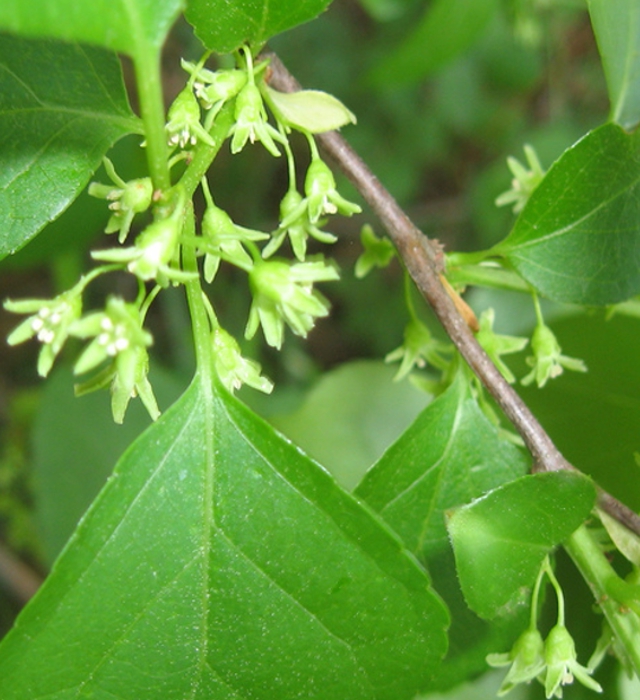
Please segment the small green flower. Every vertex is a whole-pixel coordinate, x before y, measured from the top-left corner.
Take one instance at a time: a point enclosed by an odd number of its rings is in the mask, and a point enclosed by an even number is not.
[[[542,388],[550,378],[555,378],[563,373],[564,369],[580,372],[586,372],[587,368],[582,360],[566,356],[561,354],[561,348],[552,330],[543,323],[538,323],[534,331],[531,344],[534,355],[527,358],[527,364],[533,368],[531,372],[522,379],[522,385],[529,385],[535,380],[538,387]]]
[[[245,384],[265,393],[271,393],[273,386],[272,382],[260,374],[261,370],[260,365],[255,361],[244,358],[241,354],[239,345],[233,337],[221,328],[217,328],[212,335],[215,368],[218,376],[223,385],[230,391],[239,389]]]
[[[513,212],[517,214],[522,210],[533,192],[540,183],[544,177],[545,173],[533,148],[529,145],[524,145],[524,151],[529,166],[529,170],[516,159],[510,156],[507,159],[508,166],[514,176],[511,189],[503,193],[496,199],[495,204],[498,206],[504,206],[514,203]]]
[[[147,347],[152,344],[152,336],[142,328],[142,321],[139,310],[136,304],[126,302],[118,297],[110,297],[107,301],[105,310],[91,313],[81,319],[74,324],[74,336],[84,339],[92,338],[92,341],[77,360],[74,368],[75,374],[83,374],[93,369],[106,360],[112,359],[121,353],[127,351],[136,346]]]
[[[195,74],[194,91],[205,109],[219,111],[222,105],[237,95],[247,83],[248,76],[246,71],[239,69],[212,71],[202,68]]]
[[[307,247],[307,239],[311,237],[325,244],[333,243],[338,239],[335,235],[323,231],[316,225],[310,221],[307,202],[297,190],[290,188],[281,201],[280,208],[280,225],[273,235],[272,239],[263,251],[263,257],[267,258],[274,254],[281,246],[286,236],[289,237],[295,257],[301,262],[305,260]]]
[[[205,253],[204,272],[205,280],[210,283],[214,278],[221,260],[225,260],[248,272],[253,265],[253,261],[243,245],[248,241],[259,241],[269,238],[268,234],[258,231],[242,227],[234,223],[228,214],[211,202],[205,212],[202,222],[202,238],[198,240],[198,247],[200,251]]]
[[[149,362],[146,348],[152,344],[152,337],[142,326],[142,320],[138,306],[116,297],[110,297],[104,311],[91,313],[77,322],[74,327],[74,335],[81,338],[93,338],[76,362],[74,368],[75,374],[85,374],[107,361],[107,366],[94,377],[76,388],[76,393],[80,395],[110,385],[112,397],[112,410],[115,422],[122,423],[130,399],[139,395],[154,421],[160,414],[151,386],[147,378]]]
[[[166,127],[169,145],[174,146],[178,145],[183,149],[188,145],[195,146],[199,140],[213,147],[215,144],[210,134],[206,131],[201,123],[200,106],[189,84],[177,96],[169,109]]]
[[[337,190],[334,176],[329,167],[318,157],[314,155],[308,169],[305,180],[305,193],[308,205],[309,219],[314,225],[323,215],[339,213],[345,216],[349,216],[362,211],[360,206],[345,199]]]
[[[258,88],[253,82],[248,82],[242,89],[236,98],[235,109],[235,123],[230,132],[233,136],[231,144],[231,150],[234,154],[240,152],[249,140],[252,144],[259,140],[271,154],[276,157],[281,154],[274,141],[284,142],[285,140],[282,134],[269,124],[262,97]]]
[[[133,246],[125,248],[118,248],[96,251],[91,254],[94,259],[117,263],[126,264],[128,271],[144,281],[155,280],[162,286],[167,286],[170,280],[181,284],[194,278],[196,274],[187,273],[179,269],[178,264],[179,243],[183,224],[183,207],[178,205],[169,217],[154,221],[138,235]]]
[[[255,264],[249,274],[249,278],[253,299],[245,332],[247,338],[253,337],[260,324],[268,344],[279,349],[282,345],[285,322],[295,334],[304,337],[313,328],[316,318],[328,316],[329,303],[320,293],[313,289],[313,283],[320,281],[336,280],[339,276],[335,269],[324,262],[308,262],[291,264],[283,261],[266,261]]]
[[[514,375],[502,360],[500,356],[520,352],[526,345],[529,339],[513,336],[496,334],[493,330],[493,326],[495,315],[493,308],[489,308],[483,312],[479,320],[479,330],[476,335],[477,340],[504,377],[510,384],[516,380]]]
[[[32,314],[15,328],[9,336],[7,341],[9,345],[17,345],[33,337],[42,343],[37,366],[38,374],[43,377],[47,376],[55,359],[65,343],[82,311],[81,286],[77,285],[70,290],[59,295],[51,300],[44,299],[6,300],[3,307],[12,313]]]
[[[105,170],[115,186],[93,182],[89,186],[88,191],[89,195],[110,201],[109,208],[113,212],[107,224],[105,232],[110,233],[119,232],[118,240],[121,244],[127,237],[134,215],[145,211],[151,206],[153,195],[153,186],[150,177],[136,179],[126,182],[118,176],[113,165],[107,157],[103,159]]]
[[[371,226],[367,224],[363,226],[360,238],[364,251],[357,260],[355,266],[355,276],[360,279],[364,277],[375,267],[382,268],[386,267],[393,258],[395,254],[395,250],[393,245],[390,240],[384,237],[380,238],[376,236]]]
[[[562,687],[573,682],[574,678],[586,687],[601,694],[602,688],[591,676],[592,671],[578,663],[574,641],[569,632],[563,624],[558,623],[550,632],[545,642],[545,655],[546,673],[544,680],[546,698],[562,698]]]
[[[415,367],[423,368],[427,363],[441,370],[448,368],[449,362],[442,354],[452,351],[450,346],[434,338],[429,330],[423,323],[416,319],[412,319],[405,328],[403,344],[385,357],[385,362],[401,361],[399,369],[394,378],[395,381],[399,381],[411,372]]]
[[[539,631],[535,628],[529,628],[521,635],[515,643],[510,652],[499,654],[491,654],[487,656],[487,663],[493,667],[511,666],[501,685],[498,695],[500,697],[505,695],[517,685],[523,683],[528,683],[539,676],[545,670],[544,649],[544,643]]]

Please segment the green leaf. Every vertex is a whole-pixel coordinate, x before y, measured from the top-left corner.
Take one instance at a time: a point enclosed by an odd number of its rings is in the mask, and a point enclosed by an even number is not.
[[[408,36],[404,37],[400,45],[390,56],[386,55],[372,76],[376,84],[404,84],[418,81],[435,72],[456,58],[474,44],[485,29],[498,8],[498,0],[437,0],[430,4],[422,19]]]
[[[544,557],[580,526],[588,516],[595,502],[595,489],[588,477],[566,471],[525,476],[498,488],[470,504],[453,511],[448,517],[448,528],[453,544],[460,583],[467,603],[481,617],[491,619],[507,608],[520,603],[527,588],[532,587]]]
[[[333,96],[324,92],[315,90],[302,90],[291,93],[278,92],[265,84],[264,91],[271,108],[285,124],[294,128],[312,133],[320,133],[337,129],[350,123],[356,123],[356,116],[346,108],[343,103]]]
[[[607,124],[591,132],[566,151],[552,167],[528,201],[509,236],[493,249],[498,255],[504,255],[523,277],[542,294],[554,300],[591,305],[605,305],[625,300],[640,291],[640,159],[638,134],[627,134],[617,125]]]
[[[67,41],[74,41],[94,44],[133,56],[138,56],[153,49],[159,50],[178,15],[184,6],[186,0],[92,0],[88,3],[75,0],[3,0],[0,4],[0,29],[25,36],[44,37],[53,37]]]
[[[268,39],[286,30],[315,18],[319,14],[330,4],[330,0],[248,0],[190,0],[185,14],[188,20],[194,27],[196,34],[208,49],[221,53],[228,53],[247,43],[259,49]]]
[[[288,700],[304,695],[318,699],[409,699],[425,683],[446,648],[447,611],[430,589],[427,575],[403,549],[399,541],[322,470],[224,391],[214,394],[204,378],[198,377],[182,398],[129,448],[59,559],[49,578],[0,647],[0,696],[5,700],[78,697],[224,700],[246,698]]]
[[[640,42],[640,6],[636,0],[588,0],[589,10],[604,68],[611,104],[611,119],[627,129],[633,129],[640,121],[640,53],[638,49]]]
[[[411,551],[423,560],[449,547],[443,513],[454,506],[461,505],[499,485],[525,474],[529,462],[523,452],[499,436],[497,430],[487,419],[471,396],[463,373],[459,375],[447,391],[425,409],[411,426],[368,472],[355,492],[379,513],[401,537]]]
[[[377,511],[401,537],[410,550],[426,564],[433,577],[434,586],[445,599],[452,616],[449,654],[430,689],[444,690],[484,670],[486,653],[511,643],[524,624],[520,609],[512,616],[490,625],[478,619],[468,608],[461,593],[445,525],[445,511],[481,495],[500,484],[521,476],[526,472],[529,462],[523,451],[501,438],[470,395],[464,376],[460,374],[447,391],[425,409],[412,425],[369,471],[355,492]]]
[[[151,420],[140,400],[132,400],[123,425],[116,425],[113,420],[108,392],[98,392],[79,397],[74,396],[73,384],[75,379],[71,367],[61,367],[52,373],[43,387],[43,393],[34,422],[32,437],[33,492],[35,509],[35,518],[46,562],[51,564],[58,555],[79,521],[110,475],[117,460],[138,435],[150,424]],[[168,408],[182,392],[184,384],[173,375],[152,363],[150,377],[161,410]]]
[[[118,138],[140,128],[129,108],[117,57],[101,49],[41,40],[28,40],[0,34],[0,130],[4,145],[0,152],[0,209],[4,214],[4,224],[0,231],[0,256],[15,252],[50,221],[57,217],[75,198],[98,166],[103,155]]]

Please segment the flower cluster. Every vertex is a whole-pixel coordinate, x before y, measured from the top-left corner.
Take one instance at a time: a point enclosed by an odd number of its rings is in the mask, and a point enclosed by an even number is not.
[[[509,652],[501,654],[490,654],[487,658],[487,662],[490,666],[497,667],[510,666],[509,670],[500,688],[498,696],[504,696],[519,684],[537,680],[544,685],[546,698],[563,698],[563,685],[572,684],[575,678],[586,687],[597,692],[602,692],[601,686],[591,676],[592,671],[578,662],[573,638],[565,626],[558,623],[550,632],[545,642],[537,629],[527,629],[519,638]]]
[[[128,304],[118,297],[109,298],[105,311],[93,312],[82,317],[82,292],[89,279],[84,277],[75,287],[51,300],[37,299],[5,302],[5,308],[16,313],[33,313],[10,334],[8,341],[14,345],[35,337],[42,343],[37,369],[42,377],[47,375],[68,337],[91,341],[75,363],[74,370],[75,374],[84,374],[101,366],[107,364],[97,375],[78,387],[79,394],[111,385],[113,414],[115,422],[122,423],[130,399],[139,395],[153,420],[160,414],[148,378],[148,357],[146,349],[152,342],[151,335],[142,328],[143,318],[138,304]]]
[[[546,557],[540,570],[532,597],[530,622],[528,628],[518,639],[509,652],[488,655],[486,660],[489,665],[495,667],[510,666],[509,670],[500,688],[498,695],[503,696],[510,692],[516,685],[537,680],[544,686],[546,698],[563,698],[563,686],[570,684],[576,679],[586,687],[596,692],[603,692],[601,687],[591,676],[593,670],[578,663],[574,640],[564,624],[564,600],[561,588]],[[536,626],[537,603],[541,582],[545,574],[549,577],[558,597],[558,620],[544,641]]]
[[[238,54],[238,68],[210,71],[201,63],[181,63],[190,77],[169,108],[165,132],[171,155],[167,162],[168,176],[179,159],[188,161],[185,173],[174,185],[155,190],[150,176],[126,181],[118,175],[111,161],[104,158],[104,168],[111,183],[91,182],[88,193],[108,202],[110,214],[105,233],[118,233],[118,246],[94,251],[91,258],[102,263],[72,289],[51,300],[39,299],[6,302],[8,310],[29,315],[8,337],[12,345],[36,337],[42,344],[37,371],[45,377],[69,336],[88,341],[74,367],[76,375],[94,374],[76,388],[80,394],[105,386],[111,390],[114,420],[121,423],[131,397],[139,396],[154,419],[160,414],[148,380],[150,335],[143,327],[144,316],[157,293],[170,284],[188,284],[191,308],[200,298],[208,313],[211,337],[210,360],[221,383],[232,391],[245,384],[268,393],[272,382],[261,376],[259,364],[242,356],[237,342],[220,327],[211,304],[204,294],[195,293],[198,285],[198,258],[203,258],[203,279],[212,283],[222,262],[229,263],[246,273],[253,298],[244,335],[251,339],[261,326],[267,343],[280,349],[286,325],[297,335],[306,337],[318,318],[328,315],[329,301],[314,288],[317,282],[336,280],[339,272],[321,256],[309,260],[306,252],[309,238],[332,244],[337,237],[323,230],[326,216],[338,213],[350,216],[361,208],[340,195],[332,172],[319,156],[312,134],[337,128],[356,119],[337,99],[315,90],[291,98],[266,87],[264,80],[266,61],[254,66],[251,52],[244,46]],[[249,143],[261,142],[270,154],[278,157],[284,149],[289,163],[289,188],[280,203],[280,221],[275,231],[268,233],[238,225],[225,210],[215,204],[205,177],[200,180],[206,203],[199,233],[189,200],[195,187],[189,167],[197,162],[196,172],[218,146],[212,135],[217,115],[226,104],[235,121],[228,132],[232,154],[240,151]],[[88,281],[105,272],[126,271],[137,279],[139,294],[134,303],[109,296],[103,310],[82,315],[82,293]],[[304,182],[304,194],[297,190],[294,157],[287,137],[293,128],[307,136],[312,157]],[[123,246],[130,234],[135,216],[149,211],[149,220],[129,245]],[[288,238],[296,263],[272,258]]]

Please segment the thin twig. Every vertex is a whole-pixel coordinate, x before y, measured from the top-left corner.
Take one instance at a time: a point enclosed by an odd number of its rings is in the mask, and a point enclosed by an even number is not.
[[[548,472],[564,470],[577,471],[563,456],[528,407],[502,375],[479,344],[440,280],[439,259],[439,247],[417,228],[359,156],[341,135],[335,131],[318,135],[317,139],[322,149],[340,168],[351,181],[370,206],[388,233],[415,284],[438,318],[444,329],[468,364],[496,401],[522,438],[532,455],[534,472]],[[598,489],[598,506],[640,537],[640,517],[625,505],[603,490]],[[296,79],[291,75],[275,53],[267,50],[263,55],[270,59],[271,74],[268,81],[274,88],[283,92],[293,92],[302,89]]]

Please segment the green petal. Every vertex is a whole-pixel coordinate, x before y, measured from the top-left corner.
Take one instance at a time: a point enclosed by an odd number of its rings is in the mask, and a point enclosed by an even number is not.
[[[12,346],[19,344],[35,336],[36,332],[32,326],[34,318],[31,316],[20,323],[10,334],[7,339],[7,343]]]

